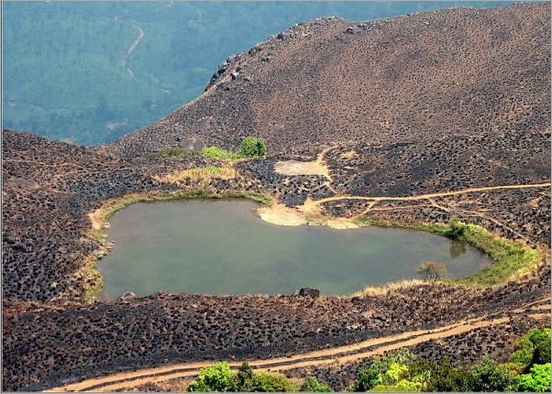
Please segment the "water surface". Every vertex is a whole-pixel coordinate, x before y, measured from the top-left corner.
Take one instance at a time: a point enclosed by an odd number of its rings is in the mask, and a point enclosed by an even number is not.
[[[113,299],[128,291],[141,295],[151,294],[160,289],[173,293],[246,294],[289,294],[302,287],[316,287],[324,294],[346,294],[361,290],[366,284],[375,285],[408,278],[420,277],[414,272],[420,263],[431,260],[445,263],[450,277],[456,278],[470,275],[491,262],[487,257],[472,247],[429,233],[402,229],[369,227],[341,230],[320,226],[278,226],[264,222],[254,214],[255,203],[241,200],[222,201],[194,200],[135,204],[119,212],[111,219],[107,240],[114,242],[113,250],[97,265],[104,278],[103,299]]]

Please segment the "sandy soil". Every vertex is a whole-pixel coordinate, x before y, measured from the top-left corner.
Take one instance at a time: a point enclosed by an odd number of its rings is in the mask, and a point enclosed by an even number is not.
[[[317,226],[322,225],[337,229],[348,229],[361,227],[350,220],[343,218],[335,218],[329,219],[319,214],[317,205],[308,201],[302,206],[297,208],[291,208],[279,203],[274,204],[269,207],[265,207],[257,209],[257,213],[262,220],[276,225],[289,226],[295,226],[308,224]]]
[[[292,160],[288,161],[284,161],[276,162],[274,166],[275,172],[284,175],[292,176],[301,175],[320,175],[327,176],[327,169],[316,161],[308,162],[303,162]]]
[[[316,160],[308,162],[304,162],[293,160],[276,162],[274,166],[274,171],[279,174],[291,176],[304,175],[321,175],[327,178],[331,182],[331,178],[328,166],[324,160],[324,155],[332,148],[326,148],[318,155]]]
[[[300,225],[307,224],[307,220],[300,212],[295,209],[287,207],[282,204],[273,204],[272,206],[268,207],[259,208],[257,211],[261,219],[269,223],[285,226],[296,226]]]

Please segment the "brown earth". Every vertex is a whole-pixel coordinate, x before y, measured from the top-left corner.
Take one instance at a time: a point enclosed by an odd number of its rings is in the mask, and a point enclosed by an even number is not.
[[[473,363],[485,355],[502,358],[512,349],[515,337],[544,320],[530,307],[514,312],[520,306],[550,297],[550,4],[529,4],[483,10],[445,10],[376,22],[352,23],[337,19],[322,19],[300,24],[222,64],[203,96],[164,119],[113,144],[91,149],[48,140],[29,133],[3,132],[3,290],[3,390],[40,390],[112,373],[173,364],[222,360],[265,360],[354,345],[366,340],[387,339],[408,331],[444,330],[462,321],[490,318],[492,324],[439,340],[429,339],[410,346],[420,355],[436,358],[448,356],[458,363]],[[108,200],[131,194],[164,194],[201,190],[211,193],[265,193],[286,208],[344,219],[362,217],[401,222],[447,223],[452,216],[481,225],[493,233],[542,250],[546,263],[529,275],[492,288],[465,288],[445,283],[421,283],[360,297],[245,296],[175,295],[160,293],[147,297],[129,297],[107,302],[87,302],[87,289],[99,281],[90,272],[90,256],[100,254],[101,243],[91,236],[91,214]],[[268,139],[270,157],[234,163],[235,176],[228,179],[184,177],[173,183],[170,176],[192,168],[224,165],[192,153],[186,157],[142,157],[146,154],[194,140],[235,149],[243,136],[253,134]],[[336,388],[347,387],[363,359],[335,365],[305,366],[289,375],[310,370]],[[288,175],[276,172],[275,163],[291,160],[324,163],[325,172],[307,175]]]

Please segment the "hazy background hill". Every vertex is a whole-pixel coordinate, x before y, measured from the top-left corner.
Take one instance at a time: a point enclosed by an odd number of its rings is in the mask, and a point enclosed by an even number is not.
[[[79,144],[92,145],[112,141],[127,133],[154,122],[201,94],[217,66],[229,56],[249,48],[297,22],[318,17],[334,15],[351,20],[366,20],[456,6],[487,7],[508,4],[502,2],[27,2],[3,2],[3,127],[23,131],[32,131],[53,139],[74,141]]]

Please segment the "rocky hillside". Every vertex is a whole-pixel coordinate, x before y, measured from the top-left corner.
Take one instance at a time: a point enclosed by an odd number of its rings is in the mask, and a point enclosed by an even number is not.
[[[248,51],[236,55],[223,62],[213,76],[205,95],[162,120],[109,146],[113,153],[133,156],[174,146],[193,137],[207,144],[236,147],[244,135],[256,135],[267,138],[271,153],[317,150],[320,145],[406,143],[478,136],[486,136],[488,140],[479,142],[479,147],[507,138],[522,140],[533,134],[549,133],[550,101],[550,4],[533,4],[483,10],[463,9],[445,10],[365,23],[354,23],[336,18],[320,19],[296,25]],[[548,162],[541,154],[533,159]]]

